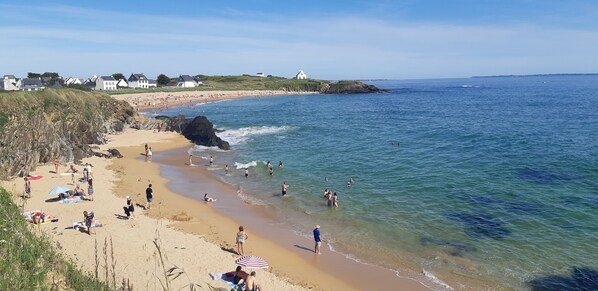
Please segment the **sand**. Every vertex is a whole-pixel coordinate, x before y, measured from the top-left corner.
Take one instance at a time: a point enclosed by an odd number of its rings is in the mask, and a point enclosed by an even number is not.
[[[234,261],[241,256],[234,253],[234,241],[239,222],[223,215],[214,209],[214,205],[189,198],[169,190],[170,181],[160,176],[160,164],[142,159],[143,144],[148,143],[154,152],[154,159],[158,159],[161,153],[188,148],[191,144],[179,134],[136,130],[131,129],[120,135],[109,135],[112,141],[99,149],[118,148],[125,158],[108,160],[96,157],[85,159],[82,163],[89,162],[94,165],[93,170],[95,201],[85,201],[75,204],[60,204],[54,201],[55,196],[46,194],[53,186],[62,185],[71,186],[71,177],[52,173],[54,166],[49,164],[38,167],[36,174],[45,176],[42,180],[32,181],[32,198],[26,201],[25,210],[40,210],[59,218],[59,222],[33,226],[48,234],[62,252],[72,259],[84,270],[94,274],[97,267],[99,277],[111,284],[115,281],[118,286],[125,278],[138,290],[162,290],[161,282],[165,280],[164,270],[175,266],[185,273],[170,283],[173,290],[195,283],[201,285],[201,290],[208,289],[208,285],[230,289],[225,282],[211,279],[210,274],[232,271],[236,266]],[[257,280],[264,290],[360,290],[346,278],[327,271],[331,268],[326,263],[327,253],[317,256],[308,250],[299,250],[291,245],[282,245],[246,229],[249,236],[245,249],[246,255],[258,255],[270,263],[270,269],[257,269]],[[202,187],[201,192],[218,193],[230,193],[223,184],[209,174],[205,167],[198,167],[194,175]],[[145,211],[139,206],[135,206],[135,219],[125,219],[123,211],[126,196],[131,196],[136,204],[145,205],[145,189],[150,182],[154,186],[154,204],[151,210]],[[69,228],[75,221],[82,221],[84,210],[94,211],[96,219],[102,223],[103,227],[95,229],[96,234],[89,235]],[[406,279],[397,283],[396,287],[405,290],[422,290],[427,289],[418,282]],[[7,189],[22,192],[23,182],[21,178],[1,183]],[[297,243],[311,248],[313,244],[309,238]],[[66,171],[68,164],[62,164],[58,173]],[[187,158],[183,153],[180,158],[183,165]],[[159,245],[162,256],[158,256],[158,250],[154,242]],[[111,249],[104,255],[105,244]],[[372,272],[371,277],[376,277],[382,274]],[[14,198],[17,203],[23,202],[22,198]],[[115,263],[113,268],[111,251],[114,255]],[[375,279],[371,286],[377,290]],[[77,165],[78,170],[82,171],[82,165]],[[160,263],[162,258],[165,262],[163,267]],[[106,280],[106,265],[109,276]]]
[[[300,94],[318,94],[318,92],[289,92],[282,90],[238,90],[234,91],[191,91],[167,92],[135,93],[131,94],[113,95],[112,97],[118,100],[123,100],[129,102],[135,109],[164,108],[169,106],[185,104],[198,104],[247,97],[260,97],[291,94],[295,95]]]

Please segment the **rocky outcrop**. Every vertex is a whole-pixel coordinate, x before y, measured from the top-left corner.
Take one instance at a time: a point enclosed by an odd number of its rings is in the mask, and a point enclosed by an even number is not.
[[[221,149],[227,150],[231,149],[229,143],[221,139],[215,134],[215,130],[212,123],[204,116],[198,116],[192,119],[186,118],[182,115],[178,115],[173,117],[163,116],[155,116],[155,122],[161,123],[160,127],[166,130],[179,132],[192,142],[198,145],[213,147],[215,146]]]
[[[103,134],[107,132],[121,131],[135,120],[135,111],[128,103],[116,100],[105,94],[84,92],[79,90],[69,89],[46,89],[38,92],[20,92],[0,94],[0,177],[4,177],[27,173],[34,170],[38,163],[47,163],[57,157],[63,162],[76,162],[85,157],[94,155],[89,144],[100,144],[104,142]]]
[[[320,93],[329,94],[344,94],[367,93],[371,93],[388,92],[387,90],[381,89],[375,86],[366,84],[362,82],[358,81],[340,81],[333,83],[326,83],[321,85],[320,89]]]

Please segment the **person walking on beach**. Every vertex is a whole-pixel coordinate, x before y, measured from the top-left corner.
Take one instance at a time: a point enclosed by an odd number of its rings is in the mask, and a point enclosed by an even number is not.
[[[94,192],[93,185],[93,179],[89,179],[88,182],[88,198],[90,201],[94,201],[94,195],[93,197]]]
[[[126,196],[126,204],[123,208],[125,213],[128,219],[132,214],[133,218],[135,218],[134,211],[134,204],[130,196]]]
[[[229,169],[227,163],[224,168],[225,174],[226,175],[230,174],[229,173]]]
[[[245,178],[248,178],[249,174],[248,168],[245,168]]]
[[[58,174],[58,170],[60,162],[58,158],[59,157],[55,157],[54,161],[55,173],[56,174]]]
[[[27,198],[30,198],[31,196],[31,185],[29,180],[28,177],[25,177],[24,180],[25,181],[24,188],[25,195],[23,195]]]
[[[151,161],[153,154],[152,149],[150,146],[147,153],[147,160],[150,160]]]
[[[334,207],[338,207],[338,199],[337,194],[335,191],[332,197],[332,202]]]
[[[153,200],[153,193],[152,184],[149,184],[147,189],[146,190],[146,197],[147,201],[145,207],[146,210],[148,210],[151,208],[151,204]]]
[[[281,192],[282,196],[285,196],[287,194],[288,186],[286,183],[287,182],[283,182],[282,186],[281,187]]]
[[[210,156],[209,161],[209,165],[212,166],[214,161],[213,156]]]
[[[189,166],[192,166],[193,164],[193,160],[192,162],[193,155],[189,155]]]
[[[239,230],[236,235],[236,241],[237,253],[242,256],[244,256],[244,248],[243,248],[245,240],[249,239],[248,238],[248,236],[244,230],[244,228],[243,226],[239,226]]]
[[[317,254],[321,254],[320,249],[321,245],[320,230],[320,226],[318,225],[316,225],[313,231],[314,239],[315,243],[314,252]]]

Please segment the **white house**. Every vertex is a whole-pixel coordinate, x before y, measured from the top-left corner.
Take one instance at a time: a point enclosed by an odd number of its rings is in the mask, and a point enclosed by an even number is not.
[[[187,88],[196,87],[200,85],[203,85],[203,82],[196,78],[192,77],[188,75],[180,75],[177,81],[177,87],[185,87]]]
[[[153,88],[157,87],[157,81],[155,80],[149,79],[148,82],[148,88]]]
[[[128,84],[126,80],[124,79],[120,79],[117,83],[117,88],[119,87],[123,88],[124,87],[128,87]]]
[[[308,78],[306,74],[305,74],[303,70],[300,70],[300,72],[296,74],[295,79],[306,79]]]
[[[101,76],[96,79],[96,83],[95,90],[117,90],[117,82],[115,78],[111,76]]]
[[[68,77],[64,82],[65,85],[82,85],[84,82],[84,80],[79,78],[72,77]]]
[[[0,89],[8,91],[13,91],[18,90],[18,87],[16,85],[17,81],[15,76],[13,75],[4,75],[4,76],[1,82],[0,83]]]
[[[16,84],[16,86],[19,90],[26,91],[35,91],[40,90],[45,88],[42,83],[41,78],[23,78],[19,80],[18,80]]]
[[[132,73],[130,77],[128,79],[129,87],[132,88],[148,88],[149,86],[149,81],[147,77],[142,73],[137,74],[133,73]]]
[[[260,72],[256,73],[256,76],[259,77],[266,77],[266,75],[264,73]]]

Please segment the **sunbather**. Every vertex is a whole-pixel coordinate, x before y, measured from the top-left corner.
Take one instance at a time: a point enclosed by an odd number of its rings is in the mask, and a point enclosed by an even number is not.
[[[243,271],[241,266],[237,266],[235,273],[234,271],[234,276],[233,280],[234,284],[239,285],[246,281],[248,277],[249,274],[244,271]]]

